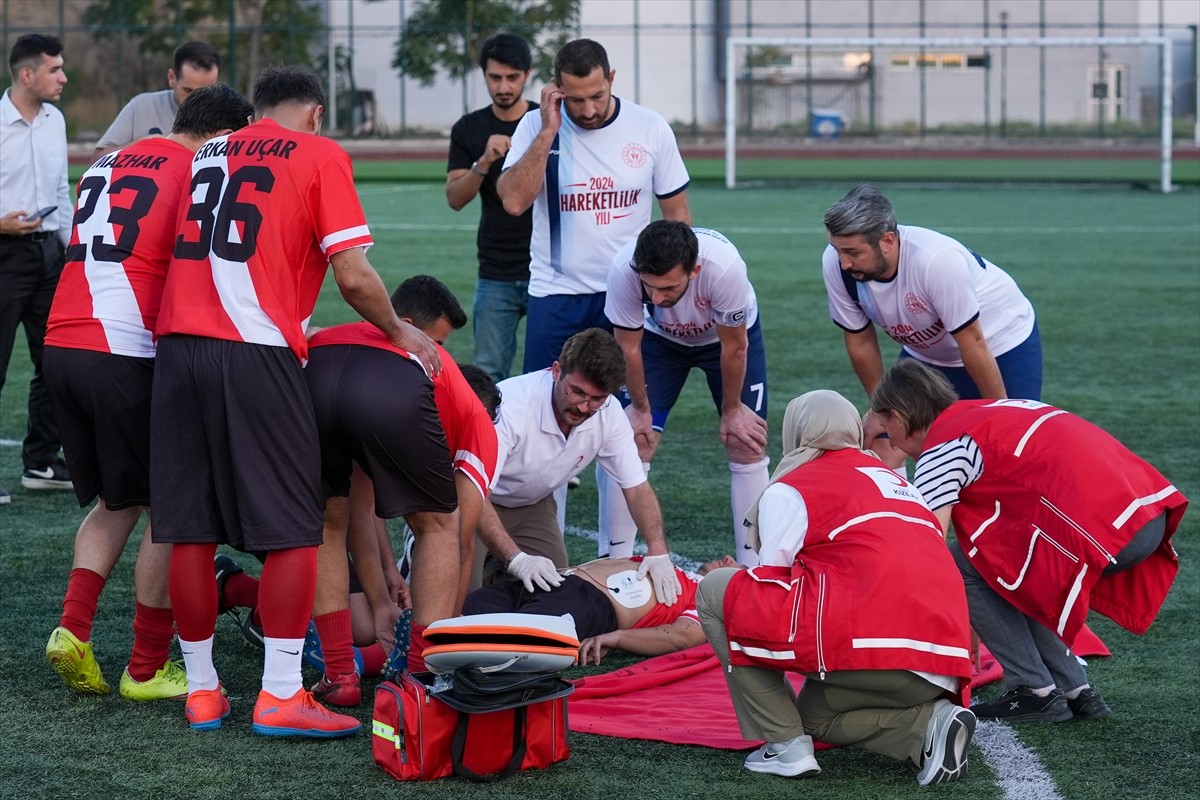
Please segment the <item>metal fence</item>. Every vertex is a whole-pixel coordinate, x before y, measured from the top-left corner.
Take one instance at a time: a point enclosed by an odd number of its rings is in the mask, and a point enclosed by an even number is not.
[[[209,0],[207,17],[194,18],[190,0],[153,0],[154,14],[137,18],[132,12],[152,0],[105,0],[109,16],[95,17],[96,0],[1,0],[0,39],[6,52],[17,35],[34,31],[58,34],[65,41],[68,85],[63,101],[72,137],[83,141],[101,133],[127,99],[137,92],[164,88],[172,48],[180,41],[195,37],[212,41],[223,54],[222,79],[246,91],[262,65],[273,62],[308,63],[327,77],[336,98],[327,117],[346,136],[442,135],[465,110],[488,104],[485,89],[477,71],[458,82],[441,77],[430,87],[400,75],[389,65],[403,24],[422,0]],[[615,93],[659,110],[682,134],[721,136],[726,106],[724,42],[731,37],[923,37],[1168,36],[1175,42],[1174,101],[1177,139],[1198,139],[1196,63],[1197,4],[1191,0],[582,0],[578,20],[569,33],[603,42],[617,71]],[[811,136],[832,120],[844,136],[952,134],[1044,137],[1069,132],[1072,136],[1153,136],[1157,69],[1139,53],[1130,58],[1098,49],[1080,52],[1075,62],[1030,70],[1027,64],[1045,54],[1012,55],[1018,51],[968,53],[876,52],[868,63],[846,64],[847,52],[746,53],[760,61],[736,64],[740,131],[747,136]],[[1056,102],[1046,113],[1045,98],[1064,96],[1063,78],[1068,72],[1081,113],[1060,119]],[[911,91],[899,113],[880,98]],[[957,87],[949,97],[921,89],[930,82]],[[526,90],[533,98],[540,83]]]

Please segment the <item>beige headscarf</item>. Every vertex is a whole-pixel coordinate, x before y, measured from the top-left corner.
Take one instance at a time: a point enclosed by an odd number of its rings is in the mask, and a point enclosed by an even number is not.
[[[853,404],[837,392],[829,390],[815,390],[794,398],[786,408],[783,424],[783,446],[786,452],[772,474],[769,485],[774,483],[793,470],[815,459],[826,451],[853,449],[875,456],[873,452],[863,450],[863,428],[862,419]],[[758,522],[760,496],[747,512],[745,523],[747,527],[747,543],[757,552],[760,545]]]

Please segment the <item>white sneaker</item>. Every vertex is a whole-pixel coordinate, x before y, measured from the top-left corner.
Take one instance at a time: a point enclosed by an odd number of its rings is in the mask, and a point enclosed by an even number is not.
[[[950,782],[964,777],[967,770],[967,751],[976,726],[976,716],[969,710],[944,699],[936,702],[924,736],[922,768],[917,777],[918,784],[925,786]]]
[[[745,767],[751,771],[785,777],[811,777],[819,773],[821,769],[814,756],[814,751],[811,736],[803,735],[784,742],[776,743],[767,743],[749,755],[745,761]]]

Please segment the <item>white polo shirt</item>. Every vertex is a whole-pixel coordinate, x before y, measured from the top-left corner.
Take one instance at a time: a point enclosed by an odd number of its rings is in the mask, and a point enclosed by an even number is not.
[[[699,245],[698,254],[699,274],[692,280],[680,301],[670,309],[645,304],[640,276],[632,269],[636,240],[627,243],[616,255],[608,276],[605,315],[614,326],[631,330],[640,328],[686,346],[710,345],[718,342],[717,325],[728,327],[752,326],[758,317],[756,295],[747,275],[747,268],[736,247],[720,233],[706,228],[693,228]]]
[[[502,400],[496,425],[498,453],[494,480],[489,498],[497,505],[509,508],[527,506],[542,500],[595,460],[626,490],[647,481],[634,441],[632,427],[618,401],[612,397],[590,418],[564,436],[555,417],[552,403],[553,377],[548,369],[500,381]]]

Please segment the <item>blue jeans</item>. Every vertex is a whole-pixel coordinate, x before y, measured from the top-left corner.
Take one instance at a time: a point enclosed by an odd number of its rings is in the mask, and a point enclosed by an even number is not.
[[[479,278],[475,292],[473,314],[474,352],[474,364],[482,369],[497,382],[509,377],[516,350],[516,335],[521,317],[528,313],[528,281],[503,281]]]

